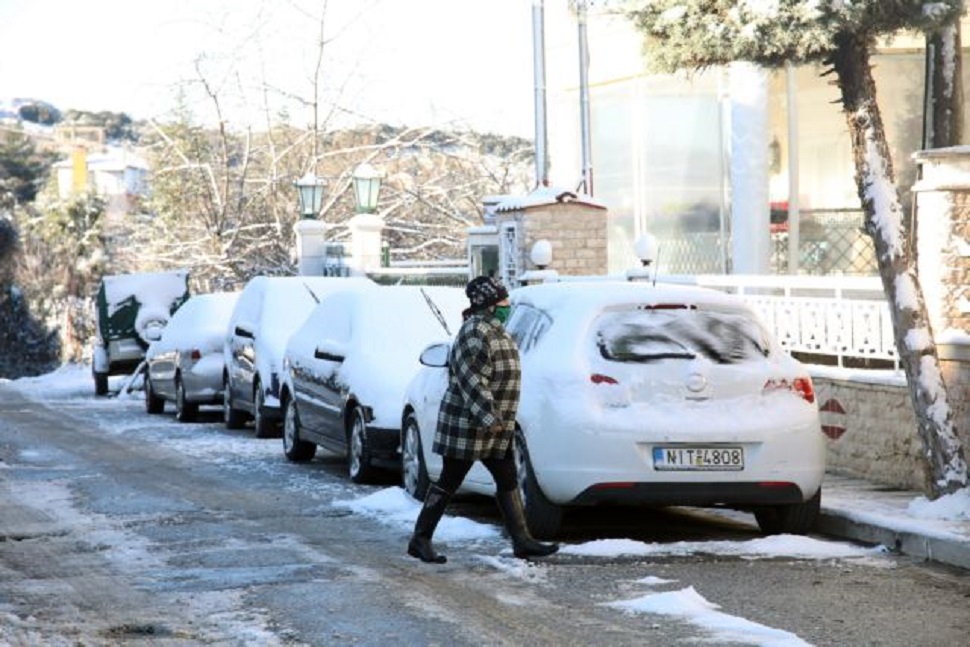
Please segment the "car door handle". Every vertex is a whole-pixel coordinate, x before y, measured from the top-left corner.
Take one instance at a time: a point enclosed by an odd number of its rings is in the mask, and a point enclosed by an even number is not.
[[[341,362],[345,360],[344,356],[334,354],[317,349],[314,354],[314,358],[328,361]]]

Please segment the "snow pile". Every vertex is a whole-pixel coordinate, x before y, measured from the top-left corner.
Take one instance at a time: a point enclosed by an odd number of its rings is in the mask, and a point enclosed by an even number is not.
[[[970,488],[964,488],[951,494],[945,495],[933,501],[921,496],[910,502],[907,508],[908,514],[921,519],[970,520]]]
[[[164,312],[164,320],[168,319],[171,306],[184,295],[187,289],[187,270],[170,272],[146,273],[110,276],[102,277],[109,318],[131,296],[135,296],[142,305],[141,309],[147,312]]]
[[[411,530],[423,504],[408,496],[400,486],[384,489],[362,498],[332,502],[334,507],[348,509],[358,514],[381,521],[383,523]],[[495,526],[479,523],[467,518],[445,515],[437,527],[434,537],[435,541],[450,542],[498,538],[499,532]]]
[[[797,535],[775,535],[746,541],[717,541],[695,542],[649,543],[623,539],[597,540],[576,545],[564,546],[560,552],[569,555],[611,557],[623,555],[630,556],[687,556],[697,554],[731,555],[749,558],[769,558],[782,556],[806,559],[864,558],[887,553],[885,547],[865,548],[842,542],[825,541]]]
[[[711,640],[728,643],[738,643],[784,647],[806,646],[810,645],[790,632],[773,628],[742,618],[718,611],[719,605],[710,602],[697,593],[693,586],[680,590],[646,595],[638,598],[603,604],[630,613],[645,613],[672,616],[683,619],[712,633]]]

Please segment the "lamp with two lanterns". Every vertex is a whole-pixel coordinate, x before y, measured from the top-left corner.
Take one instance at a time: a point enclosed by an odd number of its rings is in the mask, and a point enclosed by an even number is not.
[[[325,179],[309,171],[304,176],[293,182],[298,194],[300,218],[295,225],[298,266],[300,275],[319,275],[326,270],[328,244],[326,240],[330,226],[319,219],[326,183]],[[352,178],[357,214],[347,223],[351,230],[354,261],[361,269],[374,263],[374,248],[376,244],[376,257],[379,264],[381,253],[380,235],[384,222],[376,213],[383,174],[365,162],[355,168]]]
[[[355,168],[352,178],[357,213],[374,213],[377,207],[380,189],[384,175],[370,164],[362,163]],[[326,183],[325,179],[308,171],[304,176],[292,183],[297,190],[301,217],[307,219],[317,219],[322,205]]]

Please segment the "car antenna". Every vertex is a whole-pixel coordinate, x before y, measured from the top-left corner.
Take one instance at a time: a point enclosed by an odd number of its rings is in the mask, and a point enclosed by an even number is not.
[[[306,282],[303,282],[303,284],[311,295],[311,296],[318,305],[321,301]]]
[[[420,291],[429,307],[440,323],[449,337],[452,335],[445,319],[440,310],[426,292],[423,286]]]

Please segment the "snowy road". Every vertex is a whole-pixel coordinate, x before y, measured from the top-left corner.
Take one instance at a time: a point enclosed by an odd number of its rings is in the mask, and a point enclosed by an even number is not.
[[[913,563],[876,549],[815,538],[760,538],[753,524],[686,512],[576,514],[566,531],[564,551],[549,560],[531,564],[511,558],[492,502],[470,497],[454,507],[441,526],[441,548],[450,556],[447,566],[425,565],[405,556],[404,548],[417,508],[392,481],[378,486],[353,486],[336,458],[319,458],[307,465],[288,464],[277,440],[256,440],[251,430],[225,431],[214,412],[201,424],[179,425],[170,414],[148,417],[138,399],[94,399],[88,375],[0,384],[0,644],[27,645],[658,645],[681,644],[828,645],[959,645],[970,631],[970,576]]]

